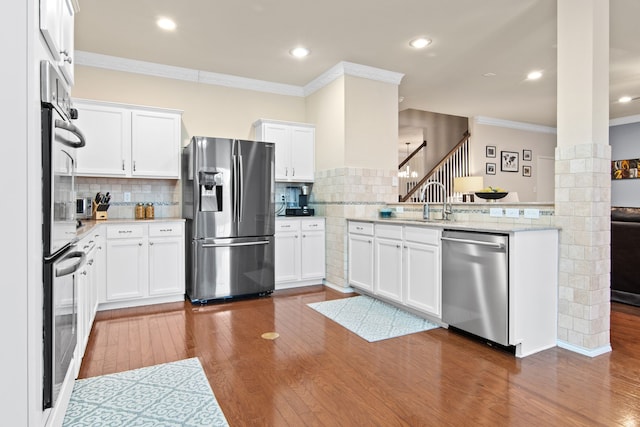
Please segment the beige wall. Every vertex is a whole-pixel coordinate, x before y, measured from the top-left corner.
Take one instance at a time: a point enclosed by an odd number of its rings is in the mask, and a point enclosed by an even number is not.
[[[316,154],[315,161],[316,170],[325,170],[343,167],[345,163],[345,114],[344,77],[340,77],[323,88],[315,92],[306,98],[306,122],[316,124]]]
[[[252,123],[260,118],[305,122],[305,100],[301,97],[279,95],[225,87],[102,69],[90,67],[76,66],[73,97],[169,108],[183,110],[183,141],[188,141],[192,135],[239,138],[253,138]]]
[[[555,157],[556,138],[555,134],[483,124],[479,124],[471,118],[470,122],[471,144],[471,174],[483,176],[485,186],[501,187],[511,192],[517,192],[520,202],[545,202],[553,200],[537,200],[537,174],[554,174],[554,170],[539,170],[537,163],[537,156]],[[519,153],[519,172],[500,172],[500,151],[513,151]],[[496,163],[496,175],[485,175],[485,169],[486,163]],[[496,158],[486,158],[485,153],[486,146],[496,146]],[[522,170],[522,165],[530,165],[532,170],[531,177],[523,177]],[[532,161],[526,161],[522,159],[523,149],[532,150]]]
[[[345,166],[352,167],[388,170],[397,170],[396,160],[398,155],[397,141],[398,137],[398,89],[397,85],[355,77],[347,76],[345,80],[345,115],[346,129]]]

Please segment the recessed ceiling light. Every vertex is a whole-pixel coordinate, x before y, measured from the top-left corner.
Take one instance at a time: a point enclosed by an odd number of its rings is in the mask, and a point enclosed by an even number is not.
[[[410,41],[410,46],[415,47],[413,48],[419,49],[423,48],[431,44],[432,42],[433,41],[427,38],[421,37]]]
[[[492,72],[488,72],[483,74],[482,75],[482,76],[487,77],[494,77],[498,74]]]
[[[632,97],[628,96],[621,96],[618,101],[621,103],[627,103],[631,101],[632,99]]]
[[[540,71],[532,71],[527,75],[527,79],[530,80],[536,80],[541,78],[542,76],[542,72]]]
[[[158,26],[162,29],[169,31],[172,31],[176,29],[176,23],[172,20],[168,18],[159,18],[156,22]]]
[[[310,54],[310,50],[304,47],[297,47],[292,49],[288,52],[293,56],[299,58],[303,58],[309,55]]]

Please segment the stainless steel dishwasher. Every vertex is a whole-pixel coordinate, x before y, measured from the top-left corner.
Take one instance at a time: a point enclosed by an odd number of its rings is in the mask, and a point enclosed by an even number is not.
[[[451,230],[443,230],[442,238],[442,320],[450,326],[500,344],[508,347],[508,313],[509,309],[508,288],[508,235],[479,232]]]

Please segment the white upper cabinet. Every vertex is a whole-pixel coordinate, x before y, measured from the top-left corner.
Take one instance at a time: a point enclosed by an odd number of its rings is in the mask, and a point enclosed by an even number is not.
[[[256,140],[275,143],[276,147],[275,158],[275,180],[287,182],[313,182],[314,178],[315,158],[315,126],[308,124],[276,121],[260,119],[254,123]]]
[[[74,48],[74,27],[75,1],[69,0],[40,0],[40,30],[51,55],[53,62],[57,64],[68,84],[73,87],[74,81],[74,66],[73,62]]]
[[[77,151],[77,176],[160,178],[180,178],[181,116],[179,111],[125,106],[117,104],[80,100],[73,102],[79,113],[76,124],[85,135],[86,146]]]

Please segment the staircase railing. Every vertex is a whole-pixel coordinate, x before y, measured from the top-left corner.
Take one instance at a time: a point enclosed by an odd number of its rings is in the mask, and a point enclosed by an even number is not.
[[[412,152],[400,163],[398,167],[399,189],[408,194],[410,191],[424,174],[425,170],[424,165],[427,142],[423,141],[424,142]]]
[[[462,138],[447,154],[441,161],[419,180],[415,181],[404,196],[399,197],[400,202],[412,201],[417,202],[424,201],[436,203],[442,202],[443,195],[441,190],[435,186],[428,186],[425,196],[425,200],[421,200],[422,187],[428,182],[436,181],[444,185],[446,192],[446,197],[453,195],[453,177],[469,176],[469,141],[470,135],[467,130]]]

